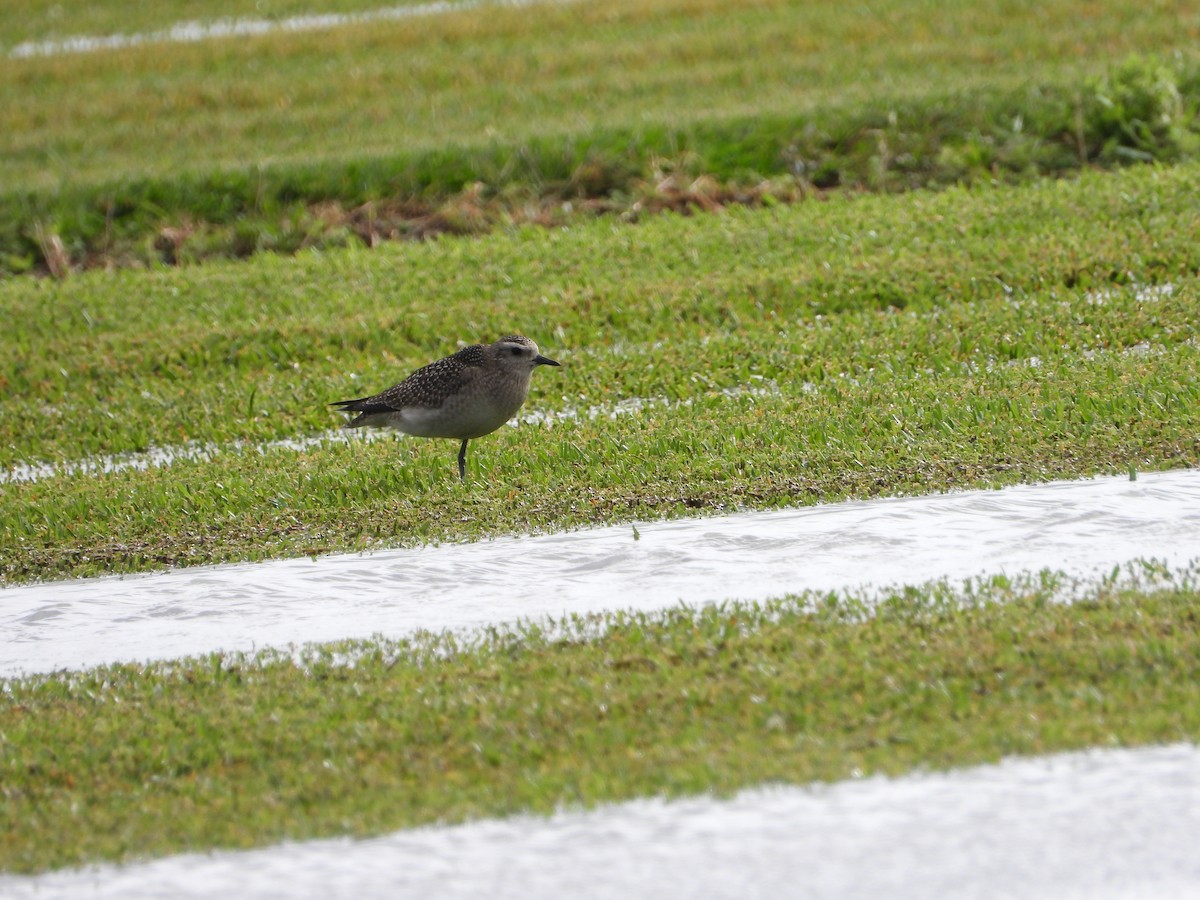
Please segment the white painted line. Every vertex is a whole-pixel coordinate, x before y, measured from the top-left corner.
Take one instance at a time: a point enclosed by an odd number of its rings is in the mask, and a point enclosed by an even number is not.
[[[1049,568],[1079,579],[1098,579],[1132,559],[1156,559],[1176,570],[1193,562],[1200,553],[1200,468],[1127,476],[836,504],[659,522],[617,526],[530,537],[254,563],[185,568],[157,574],[62,581],[0,588],[0,677],[222,651],[247,651],[377,635],[399,639],[420,630],[471,632],[486,626],[622,609],[655,612],[682,602],[698,605],[732,599],[754,601],[805,591],[844,592],[1004,573],[1013,576]]]
[[[367,840],[337,839],[284,844],[250,851],[185,854],[122,867],[107,865],[27,877],[0,876],[0,895],[16,900],[236,897],[246,900],[328,898],[551,898],[804,898],[814,900],[954,898],[958,900],[1139,900],[1200,898],[1200,749],[1187,743],[1159,747],[1095,750],[1028,759],[1012,758],[991,766],[889,779],[878,777],[810,787],[770,786],[743,791],[732,798],[647,799],[577,811],[409,830]]]
[[[440,0],[430,2],[409,6],[396,6],[356,13],[338,14],[309,14],[273,20],[250,18],[222,19],[208,22],[186,21],[158,31],[142,33],[95,36],[77,36],[56,40],[22,42],[7,52],[11,60],[129,48],[162,43],[191,43],[214,39],[252,36],[280,32],[294,32],[326,30],[348,25],[403,20],[492,7],[521,8],[554,2],[560,4],[579,0]]]

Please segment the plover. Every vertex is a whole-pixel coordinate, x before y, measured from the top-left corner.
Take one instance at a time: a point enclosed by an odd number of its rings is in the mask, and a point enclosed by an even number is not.
[[[359,414],[345,425],[349,428],[369,426],[394,428],[412,436],[461,439],[458,463],[460,478],[465,481],[466,452],[468,440],[494,432],[513,417],[527,397],[533,369],[541,365],[560,366],[557,361],[541,355],[535,342],[525,336],[506,335],[492,344],[468,346],[454,354],[419,368],[401,382],[376,395],[330,404],[346,412]]]

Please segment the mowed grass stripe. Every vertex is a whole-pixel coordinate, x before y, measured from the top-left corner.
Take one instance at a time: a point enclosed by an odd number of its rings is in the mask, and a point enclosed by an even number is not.
[[[83,863],[349,834],[363,836],[409,826],[608,802],[649,795],[725,794],[763,782],[803,783],[985,763],[1007,755],[1194,740],[1200,735],[1200,675],[1194,586],[1153,590],[1098,587],[1074,606],[1053,602],[1054,580],[996,581],[962,591],[943,586],[900,592],[873,614],[857,603],[809,597],[758,606],[735,605],[643,615],[612,614],[547,629],[536,625],[492,632],[464,646],[445,636],[336,645],[310,651],[303,661],[212,657],[144,666],[119,666],[8,682],[0,719],[0,773],[9,827],[0,832],[0,870],[27,872]]]

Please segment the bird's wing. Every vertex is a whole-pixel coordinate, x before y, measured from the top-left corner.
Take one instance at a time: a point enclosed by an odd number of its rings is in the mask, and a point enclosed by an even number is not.
[[[454,394],[475,378],[478,370],[484,363],[483,348],[479,346],[469,346],[450,356],[431,363],[415,371],[404,380],[378,394],[353,400],[339,401],[332,404],[347,412],[372,413],[384,413],[415,407],[435,409],[441,406],[447,396]]]

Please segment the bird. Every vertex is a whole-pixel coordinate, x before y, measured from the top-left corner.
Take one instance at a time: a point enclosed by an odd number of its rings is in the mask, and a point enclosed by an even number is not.
[[[560,363],[541,354],[536,343],[523,335],[508,334],[490,344],[470,345],[449,356],[420,367],[402,381],[375,395],[330,403],[344,412],[359,414],[344,427],[389,427],[413,436],[461,439],[458,461],[460,480],[465,482],[467,445],[469,441],[497,430],[514,416],[527,397],[533,369],[543,365],[559,367]]]

